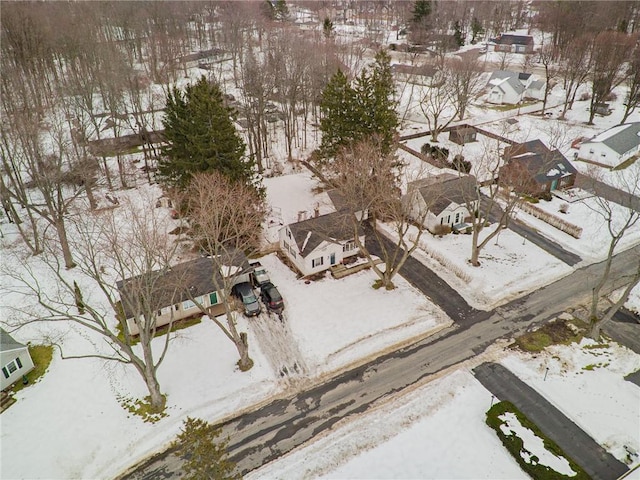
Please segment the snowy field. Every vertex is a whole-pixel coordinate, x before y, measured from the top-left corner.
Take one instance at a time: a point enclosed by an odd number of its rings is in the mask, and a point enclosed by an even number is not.
[[[246,480],[307,479],[321,478],[328,479],[448,478],[502,479],[527,478],[502,444],[493,430],[485,424],[485,414],[492,402],[492,396],[468,371],[460,370],[432,382],[364,414],[353,420],[336,425],[330,432],[246,476]]]
[[[539,354],[531,355],[514,352],[500,362],[547,399],[615,457],[632,467],[640,463],[640,387],[624,379],[625,376],[640,369],[640,356],[615,343],[598,347],[593,340],[585,339],[579,344],[551,346]],[[625,446],[636,455],[630,456]],[[549,372],[544,380],[546,368]]]

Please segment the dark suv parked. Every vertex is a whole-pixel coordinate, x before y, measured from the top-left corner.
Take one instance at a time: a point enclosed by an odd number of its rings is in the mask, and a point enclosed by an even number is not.
[[[261,311],[260,305],[251,286],[248,282],[243,282],[235,285],[232,289],[232,294],[242,301],[245,315],[248,316],[253,316],[258,315]]]
[[[282,297],[276,287],[271,282],[267,282],[262,285],[260,294],[262,299],[268,310],[272,311],[279,314],[284,310],[284,303]]]

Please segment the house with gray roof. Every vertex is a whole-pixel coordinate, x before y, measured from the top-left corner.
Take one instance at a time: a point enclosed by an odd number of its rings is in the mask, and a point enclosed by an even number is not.
[[[2,373],[0,377],[0,390],[4,391],[16,382],[21,379],[34,368],[34,364],[28,350],[27,346],[17,341],[8,333],[4,329],[0,328],[0,362]]]
[[[534,196],[539,196],[550,193],[555,190],[568,188],[574,185],[577,173],[575,168],[558,149],[551,150],[541,141],[537,139],[528,142],[512,145],[505,148],[503,155],[505,165],[499,170],[499,180],[501,184],[510,186],[518,193],[522,193]]]
[[[348,258],[358,254],[359,250],[356,242],[353,218],[355,214],[344,207],[337,211],[329,214],[317,216],[287,225],[279,231],[279,240],[280,248],[283,253],[303,276],[308,276],[326,270]],[[362,231],[358,226],[358,240],[364,244],[365,237]]]
[[[578,159],[606,167],[611,168],[615,167],[635,156],[640,155],[640,122],[633,122],[615,126],[582,143],[579,148]]]
[[[499,70],[493,72],[486,86],[488,91],[487,98],[487,102],[495,104],[516,104],[527,98],[542,99],[544,95],[544,91],[546,82],[536,79],[532,74],[528,73]]]
[[[157,328],[201,313],[198,303],[204,307],[210,315],[217,316],[225,312],[226,290],[230,290],[237,283],[249,281],[252,268],[243,252],[235,250],[228,253],[220,271],[220,262],[214,262],[210,256],[205,256],[175,265],[170,268],[118,281],[116,285],[118,289],[125,318],[130,334],[135,335],[140,333],[136,320],[152,313]]]
[[[468,218],[478,209],[478,197],[476,187],[476,178],[470,175],[458,175],[450,173],[443,173],[414,181],[409,183],[407,187],[407,193],[403,199],[406,210],[413,220],[425,226],[430,232],[435,233],[438,225],[445,225],[454,229],[462,224],[467,223]]]
[[[513,34],[507,33],[509,34],[501,34],[494,38],[490,39],[487,45],[487,51],[520,53],[533,53],[535,44],[532,36],[526,35]]]

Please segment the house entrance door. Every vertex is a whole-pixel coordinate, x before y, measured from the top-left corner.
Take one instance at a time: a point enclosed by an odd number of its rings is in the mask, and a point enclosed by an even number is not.
[[[336,262],[335,257],[335,253],[331,253],[330,258],[330,265],[335,265]]]
[[[554,179],[551,184],[550,190],[552,191],[557,189],[558,181],[557,179]]]

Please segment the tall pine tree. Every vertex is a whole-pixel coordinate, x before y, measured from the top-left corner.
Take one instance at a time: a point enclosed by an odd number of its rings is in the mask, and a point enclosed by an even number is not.
[[[250,184],[252,176],[252,162],[244,157],[245,143],[238,134],[231,119],[232,110],[224,105],[222,92],[217,84],[208,82],[204,76],[197,83],[186,87],[184,94],[176,88],[168,94],[164,120],[165,135],[168,145],[163,150],[163,157],[158,164],[158,172],[161,180],[172,186],[183,188],[187,186],[193,174],[200,172],[218,171],[232,180]]]
[[[390,65],[390,56],[381,50],[376,56],[376,61],[371,69],[364,69],[351,85],[344,73],[340,70],[333,76],[324,90],[321,105],[322,116],[320,127],[323,135],[320,150],[321,156],[326,159],[334,157],[341,147],[352,145],[370,136],[375,136],[386,154],[391,148],[399,121],[397,117],[394,85]]]

